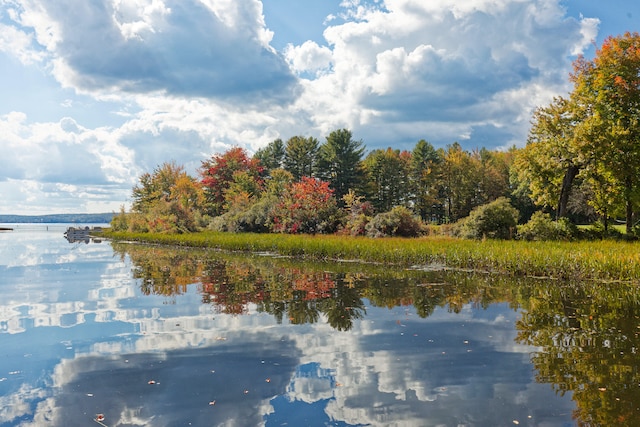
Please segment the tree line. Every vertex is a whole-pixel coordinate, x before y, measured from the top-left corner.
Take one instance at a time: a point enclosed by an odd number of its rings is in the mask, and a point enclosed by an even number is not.
[[[640,197],[640,37],[637,32],[607,38],[592,60],[576,59],[570,78],[574,88],[568,97],[559,97],[533,113],[531,129],[525,148],[464,150],[457,142],[438,149],[425,140],[419,140],[411,151],[390,148],[367,151],[363,141],[354,139],[349,129],[336,129],[321,142],[314,137],[294,136],[285,141],[276,139],[252,155],[240,147],[235,147],[202,161],[197,177],[189,176],[182,166],[170,161],[143,175],[133,189],[131,213],[115,216],[113,228],[134,231],[186,232],[204,228],[234,232],[343,233],[355,235],[414,235],[424,231],[424,224],[461,224],[487,216],[482,209],[492,204],[491,217],[500,217],[508,209],[508,226],[533,220],[549,228],[550,218],[586,222],[599,219],[606,231],[611,221],[619,219],[626,224],[628,234],[632,234]]]

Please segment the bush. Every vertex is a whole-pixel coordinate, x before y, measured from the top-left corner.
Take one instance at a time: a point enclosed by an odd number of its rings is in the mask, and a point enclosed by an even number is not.
[[[236,205],[234,209],[214,218],[209,222],[208,228],[214,231],[227,232],[267,232],[271,223],[271,212],[278,201],[277,197],[267,195],[256,202],[245,207],[244,210],[238,209]]]
[[[461,237],[475,239],[489,238],[502,239],[511,239],[515,233],[519,212],[512,206],[507,198],[501,197],[490,203],[476,207],[471,212],[469,216],[462,221],[460,232]]]
[[[127,217],[124,206],[121,206],[119,214],[113,216],[111,221],[110,226],[113,231],[128,231],[128,226],[129,228]]]
[[[274,208],[272,212],[272,228],[274,232],[278,232],[294,234],[301,233],[311,234],[320,233],[332,233],[336,231],[341,219],[341,212],[328,182],[323,181],[308,177],[302,177],[300,181],[289,185],[281,196],[280,201]]]
[[[407,237],[414,237],[422,234],[423,226],[421,219],[413,215],[411,211],[405,207],[397,206],[390,211],[378,214],[366,225],[366,235],[372,237],[396,236]]]
[[[518,227],[518,238],[525,240],[532,241],[536,240],[540,241],[551,240],[571,240],[575,235],[578,229],[566,218],[561,218],[555,222],[550,215],[541,211],[536,211],[528,222]]]
[[[362,236],[366,234],[366,226],[371,221],[373,213],[373,207],[370,202],[362,201],[363,197],[356,195],[351,189],[343,198],[346,213],[343,224],[339,231],[340,234],[355,236]]]

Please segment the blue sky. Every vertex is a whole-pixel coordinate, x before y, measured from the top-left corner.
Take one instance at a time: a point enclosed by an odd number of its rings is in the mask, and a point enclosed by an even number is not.
[[[127,203],[136,178],[166,161],[176,161],[194,175],[202,160],[236,145],[253,152],[278,137],[286,140],[294,135],[315,136],[321,141],[334,129],[346,127],[370,149],[390,147],[410,150],[422,138],[439,147],[458,141],[467,149],[485,147],[493,149],[524,144],[532,110],[569,90],[567,78],[571,64],[578,54],[590,56],[604,37],[638,30],[640,3],[631,0],[608,2],[593,0],[103,0],[88,2],[83,0],[0,0],[0,213],[32,214],[74,212],[110,212]]]

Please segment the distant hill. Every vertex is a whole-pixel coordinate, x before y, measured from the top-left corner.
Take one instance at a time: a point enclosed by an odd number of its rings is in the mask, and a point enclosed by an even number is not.
[[[0,223],[110,223],[115,213],[99,213],[97,214],[56,214],[32,216],[30,215],[6,215],[0,214]]]

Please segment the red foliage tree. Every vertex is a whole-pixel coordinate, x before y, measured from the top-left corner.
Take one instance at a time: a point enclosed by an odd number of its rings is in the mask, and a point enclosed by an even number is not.
[[[335,231],[337,224],[339,210],[332,190],[327,182],[308,177],[302,177],[300,181],[290,184],[283,195],[281,202],[275,208],[273,218],[273,228],[275,232],[296,233],[322,233]]]
[[[209,214],[214,215],[222,214],[225,200],[225,192],[233,181],[235,172],[242,171],[246,172],[260,182],[264,170],[258,159],[250,158],[245,150],[239,147],[234,147],[221,154],[213,155],[210,159],[203,161],[200,170],[201,182],[204,188]]]

